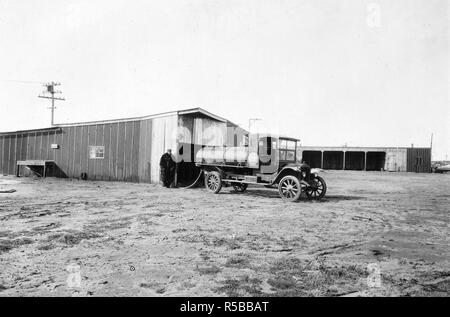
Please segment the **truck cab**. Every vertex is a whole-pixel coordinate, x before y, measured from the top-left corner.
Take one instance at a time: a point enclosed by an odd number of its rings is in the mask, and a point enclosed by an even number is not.
[[[298,155],[300,144],[300,140],[294,138],[269,136],[268,134],[257,138],[258,142],[257,151],[259,157],[260,173],[263,174],[272,174],[280,171],[285,166],[291,164],[300,163],[300,155]]]

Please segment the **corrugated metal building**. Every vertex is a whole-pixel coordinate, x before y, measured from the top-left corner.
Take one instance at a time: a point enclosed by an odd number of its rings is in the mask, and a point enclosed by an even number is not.
[[[382,147],[327,147],[305,146],[300,148],[300,155],[302,159],[313,167],[326,169],[345,170],[389,171],[394,172],[417,172],[426,173],[431,172],[431,148]]]
[[[180,163],[179,180],[192,177],[195,173],[192,157],[196,150],[206,145],[239,145],[246,131],[229,121],[199,108],[195,108],[142,117],[125,119],[66,124],[61,124],[45,129],[0,133],[0,173],[5,175],[24,174],[30,167],[23,166],[17,167],[17,161],[50,161],[46,175],[77,178],[86,173],[88,179],[99,180],[142,182],[158,182],[160,177],[159,162],[161,156],[167,148],[171,148],[176,159]],[[42,173],[45,167],[31,167],[37,173]]]

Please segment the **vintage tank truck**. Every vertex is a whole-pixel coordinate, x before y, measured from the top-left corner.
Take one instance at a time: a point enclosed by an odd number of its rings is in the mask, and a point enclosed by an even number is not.
[[[236,192],[244,192],[249,184],[260,185],[271,188],[277,187],[280,197],[286,201],[297,201],[303,191],[310,199],[320,199],[324,197],[327,188],[324,179],[319,176],[319,170],[310,168],[307,164],[300,161],[299,149],[300,144],[298,139],[258,134],[250,134],[248,141],[248,146],[230,147],[207,146],[198,151],[195,158],[195,165],[201,169],[205,176],[205,186],[211,193],[218,193],[223,186],[232,186]]]

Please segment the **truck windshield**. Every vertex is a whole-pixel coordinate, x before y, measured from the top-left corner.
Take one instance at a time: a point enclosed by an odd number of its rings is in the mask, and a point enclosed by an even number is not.
[[[280,152],[280,160],[284,161],[288,161],[295,162],[296,156],[296,151],[295,153],[296,147],[296,141],[290,140],[285,140],[280,139],[280,144],[279,148]]]

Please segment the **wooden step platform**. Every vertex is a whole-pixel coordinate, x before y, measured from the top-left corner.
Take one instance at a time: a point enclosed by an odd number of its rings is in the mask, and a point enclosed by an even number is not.
[[[43,168],[43,173],[42,177],[46,177],[46,174],[48,166],[53,165],[55,162],[52,160],[26,160],[22,161],[17,161],[16,176],[19,177],[20,166],[26,166],[33,170],[32,167],[42,166]]]

